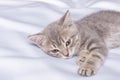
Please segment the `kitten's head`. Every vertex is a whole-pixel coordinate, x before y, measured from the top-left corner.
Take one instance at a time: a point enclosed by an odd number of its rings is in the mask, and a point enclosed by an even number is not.
[[[76,49],[78,45],[78,39],[79,39],[77,27],[76,26],[72,20],[70,14],[68,10],[63,17],[59,20],[54,22],[53,23],[48,25],[43,31],[43,32],[29,36],[28,38],[36,45],[42,49],[43,51],[52,56],[56,57],[69,58],[73,56],[74,54],[75,56]]]

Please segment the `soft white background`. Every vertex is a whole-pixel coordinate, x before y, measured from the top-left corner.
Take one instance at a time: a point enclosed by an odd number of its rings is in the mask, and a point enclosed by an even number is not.
[[[101,9],[107,9],[120,11],[120,1],[118,0],[12,0],[14,1],[8,0],[0,0],[0,80],[119,80],[120,78],[120,49],[118,48],[110,51],[109,54],[108,58],[105,63],[104,65],[95,76],[89,77],[82,77],[77,74],[77,70],[79,67],[76,63],[76,58],[68,59],[69,60],[53,58],[47,55],[38,48],[35,46],[31,44],[29,40],[27,40],[27,36],[41,31],[42,30],[50,23],[58,19],[69,9],[71,13],[73,19],[76,20],[80,19],[88,14],[95,12]]]

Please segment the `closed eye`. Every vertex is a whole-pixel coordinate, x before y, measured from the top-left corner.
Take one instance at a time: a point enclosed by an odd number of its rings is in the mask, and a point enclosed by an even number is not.
[[[59,51],[58,49],[54,49],[50,51],[54,53],[60,52]]]

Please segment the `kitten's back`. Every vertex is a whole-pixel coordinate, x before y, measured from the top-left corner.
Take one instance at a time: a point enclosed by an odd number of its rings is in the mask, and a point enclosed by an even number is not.
[[[103,38],[106,43],[109,49],[110,48],[114,48],[120,46],[120,12],[112,11],[99,11],[101,12],[94,13],[88,16],[77,22],[79,25],[84,27],[85,28],[89,28],[89,29],[94,31],[97,32],[100,37]]]

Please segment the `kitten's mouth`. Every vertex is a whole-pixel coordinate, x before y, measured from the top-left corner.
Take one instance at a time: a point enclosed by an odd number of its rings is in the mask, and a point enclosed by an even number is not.
[[[62,57],[65,59],[70,59],[72,57]]]
[[[68,59],[72,58],[73,57],[69,55],[68,56],[64,56],[61,58]]]

